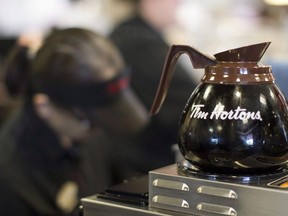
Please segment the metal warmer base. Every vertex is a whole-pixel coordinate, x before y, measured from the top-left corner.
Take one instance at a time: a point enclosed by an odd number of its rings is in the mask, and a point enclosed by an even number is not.
[[[246,177],[236,176],[207,175],[198,172],[194,173],[194,169],[190,167],[189,163],[185,161],[181,162],[149,172],[149,206],[139,206],[110,200],[100,199],[97,195],[81,199],[84,211],[84,216],[129,216],[127,215],[140,216],[154,215],[161,216],[189,216],[194,215],[217,216],[225,215],[236,216],[288,216],[288,173],[284,172],[271,175]]]
[[[191,175],[186,161],[181,162],[149,172],[149,203],[150,207],[174,211],[194,215],[200,215],[215,216],[224,215],[237,216],[235,215],[246,216],[250,215],[257,216],[288,216],[288,180],[287,173],[279,173],[273,176],[271,176],[276,178],[272,180],[270,176],[262,176],[258,182],[256,175],[252,180],[247,177],[242,177],[232,176],[229,178],[221,178],[222,176],[209,175],[209,179],[202,176],[197,176]],[[237,183],[240,180],[245,183]],[[186,170],[182,167],[188,167]]]

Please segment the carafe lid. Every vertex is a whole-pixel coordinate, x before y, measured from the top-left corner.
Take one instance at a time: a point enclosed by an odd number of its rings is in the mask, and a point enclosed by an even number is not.
[[[271,43],[272,42],[263,42],[265,43],[260,43],[242,47],[225,51],[215,54],[214,55],[215,59],[216,57],[217,62],[259,62],[262,57],[267,49]]]
[[[229,50],[215,54],[216,64],[214,65],[209,65],[205,67],[205,73],[201,81],[205,83],[236,84],[245,84],[268,83],[274,83],[275,81],[273,76],[272,71],[270,66],[266,66],[259,63],[260,60],[264,54],[271,42],[265,42],[263,43],[255,44],[234,49]]]

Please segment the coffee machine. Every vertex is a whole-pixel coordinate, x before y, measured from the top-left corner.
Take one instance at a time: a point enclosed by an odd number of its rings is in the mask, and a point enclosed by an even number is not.
[[[187,102],[180,120],[178,140],[178,145],[183,158],[175,164],[155,170],[149,172],[149,186],[147,198],[149,204],[139,207],[124,204],[121,199],[110,200],[108,205],[118,205],[125,209],[133,215],[198,215],[217,216],[226,215],[230,216],[243,215],[263,216],[268,215],[286,216],[288,212],[286,205],[288,197],[288,108],[286,100],[276,84],[273,76],[271,67],[264,65],[259,62],[271,42],[264,42],[225,51],[211,56],[204,54],[192,47],[184,45],[173,45],[167,56],[157,93],[151,109],[151,114],[157,114],[164,102],[173,74],[173,70],[179,56],[184,53],[188,55],[194,68],[205,68],[205,73],[200,84],[192,93]],[[83,204],[100,203],[104,200],[99,195],[89,200],[84,200]]]

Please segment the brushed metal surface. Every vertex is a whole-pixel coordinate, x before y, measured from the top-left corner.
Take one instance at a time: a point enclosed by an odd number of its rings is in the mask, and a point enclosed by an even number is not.
[[[83,206],[84,215],[82,216],[147,216],[151,215],[158,216],[191,216],[191,214],[186,214],[179,212],[172,211],[150,207],[143,207],[132,205],[125,204],[117,202],[98,199],[96,195],[94,196],[93,196],[81,199],[81,203]]]
[[[249,184],[244,184],[204,179],[187,176],[179,175],[177,171],[177,166],[173,164],[173,165],[165,167],[149,172],[149,203],[151,207],[156,208],[169,210],[194,215],[217,216],[221,215],[218,211],[223,212],[228,215],[242,215],[265,216],[287,216],[288,209],[287,205],[288,195],[288,188],[276,188],[269,185],[270,181],[256,182],[252,182]],[[189,191],[184,191],[172,189],[168,187],[156,187],[152,184],[155,179],[159,180],[178,181],[178,185],[185,184],[189,187]],[[165,196],[167,197],[185,200],[188,204],[189,208],[185,208],[174,205],[174,206],[159,202],[153,202],[151,199],[156,196]]]
[[[197,188],[197,193],[202,194],[212,195],[220,197],[230,198],[233,199],[237,199],[237,195],[235,191],[229,189],[225,189],[217,187],[201,186]]]
[[[177,181],[174,181],[162,179],[156,179],[152,182],[153,186],[157,187],[161,187],[171,189],[179,190],[184,191],[188,191],[190,190],[187,184]]]

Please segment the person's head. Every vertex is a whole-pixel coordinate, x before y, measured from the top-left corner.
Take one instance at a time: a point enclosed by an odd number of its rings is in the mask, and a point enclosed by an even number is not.
[[[67,137],[71,139],[76,139],[83,135],[91,126],[103,127],[113,132],[118,134],[137,131],[147,123],[146,112],[129,87],[129,74],[121,57],[115,47],[105,38],[91,31],[77,28],[70,28],[72,29],[55,30],[44,40],[43,44],[27,67],[28,75],[26,79],[25,73],[15,84],[14,78],[18,76],[19,72],[15,70],[15,65],[10,67],[14,69],[9,71],[9,66],[7,68],[6,82],[9,90],[12,94],[18,91],[21,85],[18,84],[19,81],[27,81],[25,98],[34,106],[37,115],[47,123],[57,133],[61,136]]]

